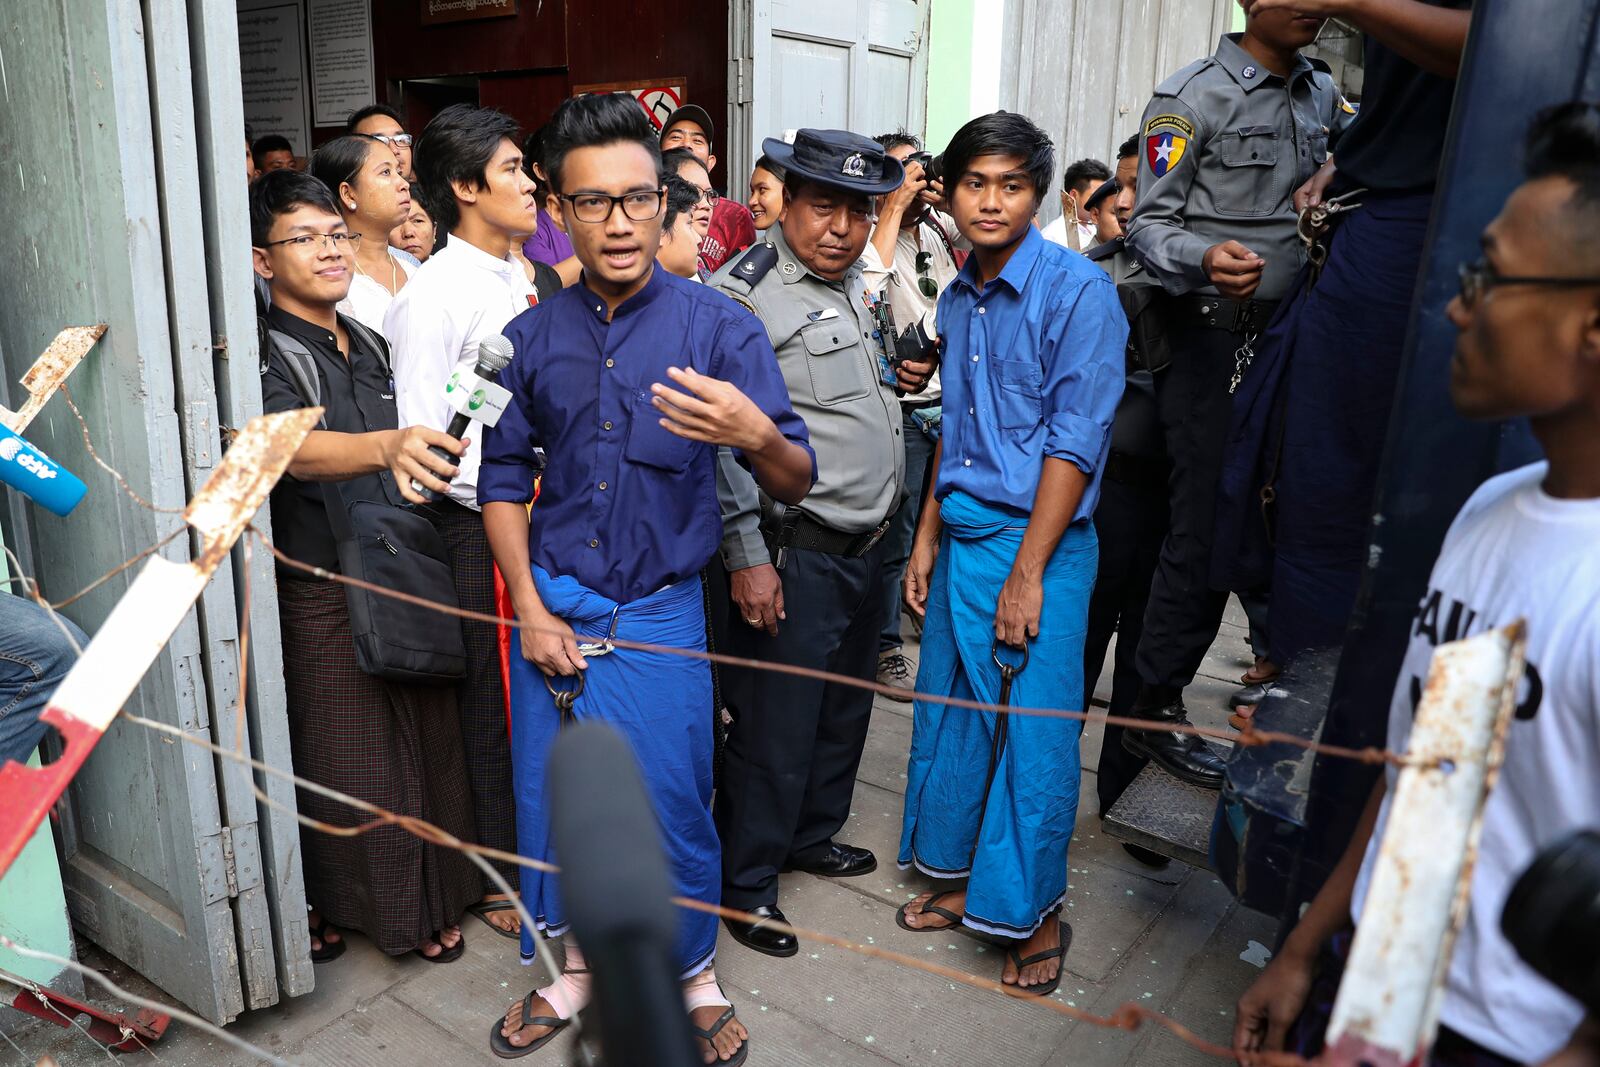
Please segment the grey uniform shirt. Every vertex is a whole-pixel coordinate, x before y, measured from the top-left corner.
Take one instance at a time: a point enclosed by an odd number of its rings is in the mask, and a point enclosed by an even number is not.
[[[1304,261],[1305,250],[1297,235],[1293,194],[1329,157],[1330,147],[1355,116],[1330,75],[1300,55],[1287,81],[1265,69],[1238,44],[1239,34],[1223,35],[1214,55],[1188,66],[1158,86],[1144,114],[1141,130],[1137,203],[1128,230],[1128,245],[1145,267],[1170,293],[1216,293],[1203,271],[1203,256],[1212,245],[1235,239],[1267,261],[1255,299],[1274,300],[1283,297]]]
[[[777,253],[777,263],[752,286],[735,273],[742,259],[728,263],[707,282],[755,309],[774,348],[795,410],[807,424],[817,461],[818,479],[800,508],[825,526],[849,533],[869,532],[883,522],[899,502],[904,474],[901,409],[894,391],[880,382],[877,342],[872,338],[874,325],[865,303],[866,287],[858,262],[839,283],[829,282],[810,272],[790,251],[778,226],[766,232]],[[724,526],[723,558],[730,571],[772,562],[759,532],[759,506],[753,477],[724,451],[719,458],[719,488]]]

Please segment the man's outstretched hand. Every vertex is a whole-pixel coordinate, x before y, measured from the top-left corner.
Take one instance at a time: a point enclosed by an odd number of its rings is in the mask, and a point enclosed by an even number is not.
[[[732,383],[700,374],[694,368],[668,368],[668,377],[681,388],[676,389],[662,383],[652,385],[652,403],[662,415],[661,425],[678,436],[701,442],[732,447],[752,454],[768,446],[779,433],[774,422]]]

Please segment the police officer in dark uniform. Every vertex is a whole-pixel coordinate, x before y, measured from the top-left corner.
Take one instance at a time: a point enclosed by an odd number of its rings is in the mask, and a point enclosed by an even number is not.
[[[898,372],[889,355],[894,349],[857,264],[870,236],[872,199],[900,186],[903,166],[875,142],[847,132],[801,129],[791,144],[768,138],[763,151],[786,169],[784,222],[709,281],[763,320],[795,406],[810,430],[817,457],[817,481],[802,508],[784,508],[759,494],[748,472],[723,453],[720,482],[725,536],[722,554],[733,602],[723,646],[733,655],[824,670],[872,681],[884,606],[877,591],[882,552],[879,543],[904,496],[902,422],[897,390],[920,390],[933,367],[904,364]],[[722,672],[723,693],[733,714],[714,811],[723,847],[724,904],[763,916],[759,923],[727,923],[732,936],[750,948],[780,957],[799,951],[795,938],[772,929],[767,920],[785,921],[777,906],[779,872],[793,868],[833,878],[865,874],[877,868],[874,854],[833,840],[846,820],[871,713],[872,691],[763,671],[731,669]]]
[[[1088,708],[1113,637],[1117,637],[1108,715],[1128,716],[1141,686],[1135,660],[1151,585],[1168,525],[1167,488],[1170,468],[1149,363],[1166,360],[1147,350],[1152,300],[1162,289],[1127,249],[1125,237],[1115,237],[1083,253],[1113,277],[1131,322],[1125,384],[1113,421],[1111,450],[1103,472],[1100,498],[1093,519],[1100,548],[1096,578],[1087,616],[1084,707]],[[1124,727],[1107,724],[1097,767],[1096,786],[1100,815],[1104,816],[1148,761],[1123,747]],[[1142,139],[1136,134],[1119,149],[1118,170],[1124,176],[1107,183],[1120,185],[1110,193],[1130,209],[1137,181],[1136,161]],[[1122,847],[1138,861],[1154,868],[1167,866],[1167,857],[1126,842]]]
[[[1212,588],[1209,577],[1216,488],[1230,412],[1230,394],[1253,355],[1253,346],[1304,262],[1292,193],[1327,160],[1331,143],[1350,117],[1330,73],[1297,51],[1313,41],[1322,23],[1284,9],[1249,16],[1244,34],[1223,35],[1215,54],[1185,68],[1159,86],[1142,119],[1137,201],[1127,238],[1128,247],[1169,296],[1164,314],[1171,364],[1155,373],[1155,390],[1171,462],[1170,525],[1150,595],[1136,661],[1142,684],[1133,714],[1162,724],[1188,723],[1182,695],[1216,636],[1229,591]],[[1161,731],[1128,731],[1123,744],[1192,784],[1220,789],[1224,761],[1195,736]]]

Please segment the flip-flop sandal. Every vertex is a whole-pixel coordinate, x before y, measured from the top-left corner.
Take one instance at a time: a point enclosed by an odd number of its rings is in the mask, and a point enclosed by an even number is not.
[[[325,934],[332,928],[325,917],[320,919],[317,925],[310,928],[309,934],[323,943],[322,949],[313,949],[309,955],[314,964],[334,961],[345,953],[347,942],[343,936],[336,942],[330,942]]]
[[[929,933],[961,928],[963,924],[963,916],[938,906],[938,901],[952,895],[958,891],[946,891],[933,894],[918,910],[919,915],[934,915],[947,920],[951,925],[943,927],[914,927],[908,924],[907,917],[913,902],[909,902],[897,909],[896,920],[898,926],[912,933]]]
[[[502,928],[489,921],[487,917],[489,914],[507,911],[515,912],[516,908],[514,903],[509,900],[494,900],[486,903],[482,901],[467,908],[468,913],[475,916],[496,933],[503,937],[520,942],[521,938],[521,931],[514,932]]]
[[[1020,994],[1043,997],[1054,993],[1059,987],[1064,970],[1064,957],[1071,946],[1072,938],[1072,929],[1068,923],[1060,921],[1060,946],[1031,955],[1025,958],[1020,957],[1015,947],[1009,947],[1006,951],[1007,956],[1017,971],[1019,978],[1023,969],[1028,966],[1055,958],[1060,960],[1055,978],[1048,983],[1025,987],[1018,984],[1009,986]]]
[[[430,956],[426,954],[420,948],[412,950],[413,954],[429,963],[436,964],[443,964],[452,962],[460,958],[465,948],[464,932],[455,946],[443,949],[439,954]]]
[[[714,1039],[736,1016],[735,1009],[730,1005],[709,1029],[701,1029],[690,1022],[690,1029],[695,1036],[704,1040],[714,1048]],[[751,1042],[747,1037],[731,1059],[715,1061],[715,1067],[738,1067],[746,1061]]]
[[[1271,671],[1261,671],[1253,666],[1239,677],[1240,684],[1247,687],[1271,683],[1277,680],[1281,672],[1278,668]]]
[[[527,994],[522,1003],[522,1023],[523,1027],[536,1026],[552,1027],[551,1031],[524,1046],[515,1045],[500,1031],[504,1023],[503,1015],[493,1024],[491,1032],[491,1051],[499,1058],[518,1058],[536,1051],[546,1045],[570,1025],[571,1019],[562,1019],[552,1016],[535,1016],[531,1015],[533,1002],[539,997],[536,989]]]

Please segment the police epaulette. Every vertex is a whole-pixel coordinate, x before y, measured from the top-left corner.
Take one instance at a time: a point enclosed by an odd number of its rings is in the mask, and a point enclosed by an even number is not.
[[[747,291],[754,288],[760,281],[778,262],[778,252],[775,245],[767,241],[762,241],[753,245],[743,253],[728,272],[723,280],[724,284],[731,282],[743,283]]]
[[[1125,238],[1118,237],[1103,243],[1083,253],[1087,259],[1093,262],[1098,262],[1113,257],[1123,250],[1125,243]]]

